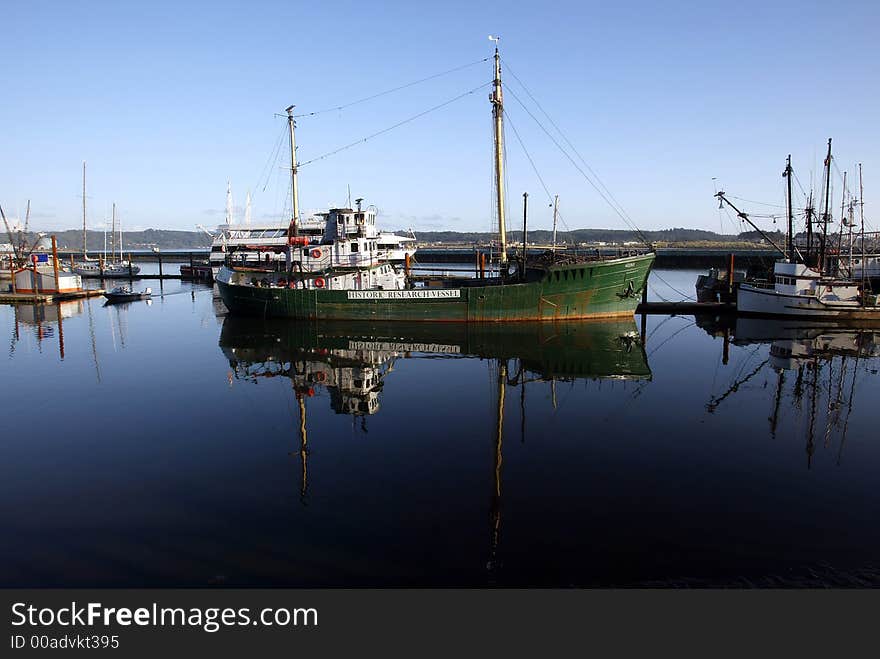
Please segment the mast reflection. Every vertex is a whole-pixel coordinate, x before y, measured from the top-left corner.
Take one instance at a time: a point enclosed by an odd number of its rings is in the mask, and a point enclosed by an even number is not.
[[[520,439],[526,442],[525,387],[538,383],[550,384],[553,409],[557,409],[556,382],[620,380],[650,381],[652,376],[641,337],[633,320],[585,323],[581,322],[529,324],[510,326],[437,324],[293,323],[288,321],[227,316],[224,320],[219,344],[231,367],[233,378],[257,382],[264,378],[289,377],[299,413],[300,500],[307,503],[309,447],[307,429],[307,406],[319,387],[328,390],[332,411],[361,420],[380,412],[384,384],[398,360],[471,357],[488,360],[490,379],[498,379],[492,437],[492,486],[489,507],[489,550],[486,565],[489,581],[495,581],[503,563],[500,556],[502,522],[504,421],[508,387],[520,387]]]
[[[701,322],[702,329],[715,336],[732,336],[730,343],[741,347],[769,345],[766,356],[758,365],[733,380],[726,390],[710,399],[706,409],[711,413],[746,384],[768,369],[775,374],[773,402],[768,419],[771,439],[777,437],[781,418],[789,408],[794,422],[806,411],[806,419],[802,419],[805,444],[806,466],[812,468],[817,442],[827,449],[833,444],[835,435],[839,436],[837,464],[841,462],[859,375],[876,368],[870,361],[880,356],[879,328],[875,326],[858,326],[828,322],[739,317],[721,323]],[[792,406],[782,405],[787,396],[791,398]]]

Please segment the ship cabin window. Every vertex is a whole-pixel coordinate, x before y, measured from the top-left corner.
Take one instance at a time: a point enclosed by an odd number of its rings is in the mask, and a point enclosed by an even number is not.
[[[351,242],[351,252],[354,253],[359,251],[359,246],[357,242],[353,242],[352,244]]]
[[[796,285],[796,279],[792,277],[780,276],[776,276],[776,283],[784,285],[789,285],[791,286]]]

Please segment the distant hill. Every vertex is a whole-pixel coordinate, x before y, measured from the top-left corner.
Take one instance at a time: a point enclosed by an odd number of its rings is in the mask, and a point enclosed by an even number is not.
[[[210,247],[212,240],[205,233],[201,232],[154,229],[149,229],[142,231],[126,231],[123,236],[123,250],[139,250],[150,249],[154,247],[161,249],[205,249]],[[55,232],[59,250],[82,250],[82,231],[73,229]],[[87,249],[91,252],[103,252],[105,236],[104,232],[89,230],[87,234]],[[107,239],[107,245],[109,250],[110,239],[108,234]],[[33,241],[35,236],[31,235],[29,241]]]
[[[155,229],[149,229],[142,231],[124,232],[124,250],[139,250],[155,248],[170,250],[207,249],[211,244],[211,238],[202,232]],[[703,244],[712,243],[724,244],[743,243],[766,244],[757,232],[751,231],[738,234],[724,234],[698,229],[674,228],[665,230],[643,231],[643,235],[652,243],[664,244],[699,243]],[[600,243],[621,244],[641,241],[641,237],[634,231],[614,229],[579,229],[570,231],[559,231],[556,238],[560,244]],[[468,245],[476,243],[486,243],[496,238],[496,234],[491,232],[418,231],[416,235],[420,243],[435,243]],[[71,229],[57,232],[58,246],[61,250],[81,250],[82,230]],[[104,250],[104,232],[87,231],[88,251],[97,253]],[[552,242],[552,231],[542,230],[529,231],[529,243],[546,243]],[[522,231],[508,231],[508,242],[515,243],[522,240]],[[768,234],[780,245],[784,240],[784,234],[777,231]],[[0,241],[5,242],[5,234]]]
[[[648,241],[659,243],[681,243],[704,242],[730,243],[747,242],[763,242],[760,236],[755,232],[739,234],[720,234],[715,232],[697,229],[673,228],[669,229],[641,232]],[[564,244],[593,243],[603,242],[620,244],[630,242],[642,242],[642,237],[634,231],[611,229],[577,229],[577,230],[557,232],[557,242]],[[447,231],[424,231],[415,233],[420,242],[435,243],[457,243],[464,244],[483,243],[496,238],[496,234],[491,232],[478,232],[466,233]],[[548,230],[529,231],[528,239],[530,243],[552,243],[552,232]],[[522,231],[508,231],[507,236],[509,241],[514,243],[522,240]]]

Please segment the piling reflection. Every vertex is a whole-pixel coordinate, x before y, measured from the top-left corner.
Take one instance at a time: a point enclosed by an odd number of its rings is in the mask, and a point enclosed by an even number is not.
[[[837,465],[841,462],[859,379],[866,374],[876,375],[880,353],[880,327],[824,322],[741,317],[700,323],[710,335],[723,337],[725,344],[723,363],[727,363],[727,344],[743,347],[770,345],[765,358],[753,367],[738,374],[724,391],[711,397],[706,407],[711,414],[751,381],[769,370],[775,379],[772,407],[768,418],[770,437],[775,438],[779,430],[782,413],[788,413],[792,417],[789,422],[792,431],[804,433],[807,469],[811,468],[818,440],[825,449],[837,445]]]
[[[50,304],[18,304],[13,307],[14,311],[13,333],[10,345],[10,354],[14,353],[16,346],[21,339],[26,328],[32,331],[40,350],[44,340],[57,340],[59,355],[63,361],[65,354],[64,331],[64,320],[82,314],[84,309],[83,300],[72,300]]]

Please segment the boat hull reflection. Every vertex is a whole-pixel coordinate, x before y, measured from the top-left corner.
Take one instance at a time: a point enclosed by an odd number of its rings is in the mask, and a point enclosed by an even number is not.
[[[590,322],[526,323],[513,326],[462,324],[427,325],[423,323],[404,324],[400,323],[293,323],[283,320],[259,319],[229,315],[225,318],[220,338],[220,347],[234,364],[251,363],[291,362],[302,358],[304,353],[323,354],[325,359],[344,358],[371,359],[367,353],[379,353],[378,359],[391,355],[409,358],[427,354],[461,355],[490,359],[519,359],[525,369],[547,379],[651,379],[651,373],[642,341],[633,320]]]

